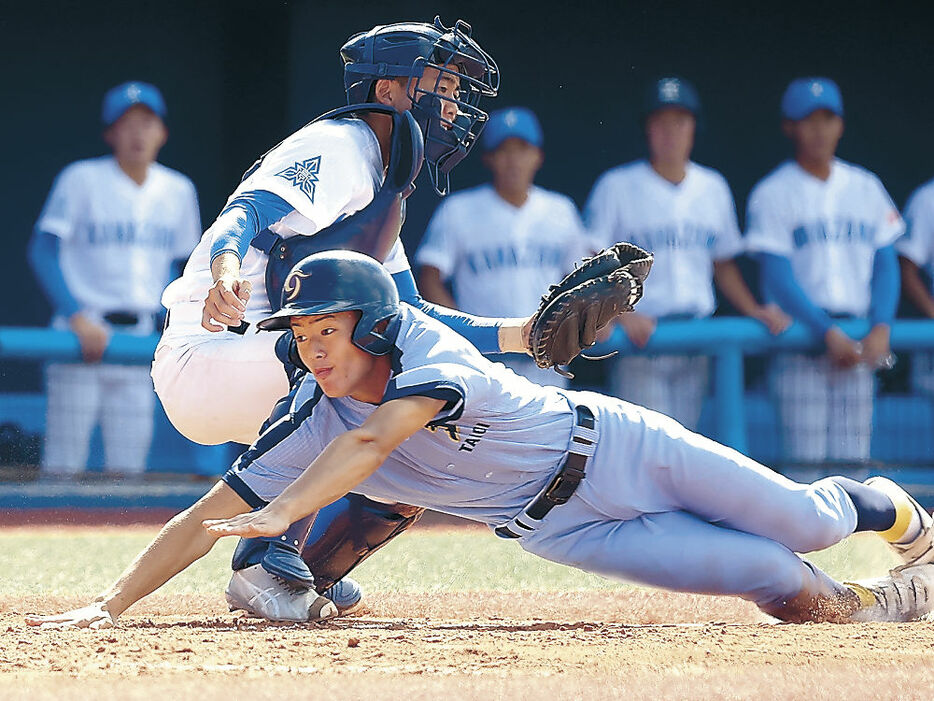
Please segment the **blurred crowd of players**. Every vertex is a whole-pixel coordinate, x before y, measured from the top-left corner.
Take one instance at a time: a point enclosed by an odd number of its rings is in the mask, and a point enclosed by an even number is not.
[[[533,313],[543,292],[583,257],[617,241],[631,241],[655,253],[655,264],[638,309],[618,321],[634,347],[647,346],[660,320],[709,318],[717,309],[717,289],[736,311],[759,321],[774,335],[798,321],[824,342],[824,352],[773,356],[767,375],[781,420],[785,458],[791,462],[868,461],[877,370],[890,364],[889,330],[901,292],[925,315],[934,319],[934,297],[921,272],[934,264],[934,181],[917,188],[901,215],[876,175],[835,157],[844,126],[843,97],[829,78],[802,78],[791,82],[781,100],[782,131],[789,142],[791,157],[763,178],[751,192],[742,233],[730,187],[719,171],[691,160],[702,100],[691,82],[671,75],[647,85],[641,118],[647,156],[611,169],[596,179],[581,216],[571,198],[534,184],[546,155],[546,139],[536,114],[521,106],[493,111],[478,148],[490,181],[441,199],[415,254],[420,291],[430,301],[486,317],[522,317]],[[195,189],[189,178],[156,162],[167,137],[165,101],[156,86],[132,81],[115,87],[104,96],[101,116],[109,155],[68,164],[55,180],[31,237],[28,259],[53,309],[52,327],[73,330],[80,342],[84,362],[47,364],[47,411],[41,475],[70,478],[86,470],[92,432],[100,425],[105,471],[125,476],[143,473],[151,444],[155,397],[148,367],[99,362],[112,332],[149,335],[159,331],[161,291],[178,273],[202,234]],[[709,381],[709,361],[704,355],[624,355],[609,362],[607,390],[624,399],[660,411],[695,430]],[[510,354],[500,359],[520,374],[545,385],[566,382],[559,374],[537,368],[530,358]],[[920,352],[913,357],[911,382],[916,392],[934,394],[934,356]],[[745,254],[759,267],[760,290],[751,290],[735,260]],[[871,331],[863,338],[850,338],[837,326],[841,319],[868,319]]]

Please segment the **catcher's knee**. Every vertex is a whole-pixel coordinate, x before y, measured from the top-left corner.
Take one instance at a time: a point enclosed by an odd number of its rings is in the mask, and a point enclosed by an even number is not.
[[[388,504],[377,502],[356,494],[349,494],[320,511],[300,555],[314,575],[316,589],[320,592],[328,588],[348,574],[354,567],[417,521],[425,509],[403,504]]]

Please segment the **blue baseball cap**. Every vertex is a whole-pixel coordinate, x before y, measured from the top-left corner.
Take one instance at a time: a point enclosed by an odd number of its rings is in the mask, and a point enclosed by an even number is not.
[[[156,87],[147,83],[136,81],[130,81],[117,86],[111,89],[105,94],[102,105],[101,118],[105,126],[110,126],[115,122],[132,106],[138,104],[146,106],[162,119],[166,114],[166,106],[162,95]]]
[[[488,121],[483,130],[481,139],[483,151],[488,152],[495,150],[508,138],[516,137],[538,148],[543,147],[543,133],[539,121],[533,112],[527,108],[521,107],[514,107],[499,110],[492,112]]]
[[[838,86],[833,80],[823,77],[807,77],[793,80],[786,89],[781,102],[781,110],[783,118],[795,121],[803,119],[819,109],[826,109],[841,117],[844,115],[842,95]]]
[[[694,86],[688,81],[682,78],[674,76],[660,78],[649,87],[644,108],[644,117],[658,110],[668,108],[682,108],[690,112],[695,118],[699,116],[701,106],[698,94]]]

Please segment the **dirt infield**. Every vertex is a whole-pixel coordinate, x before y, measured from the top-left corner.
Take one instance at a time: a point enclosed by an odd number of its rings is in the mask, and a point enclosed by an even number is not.
[[[737,600],[640,591],[612,592],[509,594],[371,595],[367,613],[321,625],[276,625],[228,612],[219,597],[156,595],[129,610],[118,629],[99,631],[41,631],[24,626],[22,613],[78,605],[78,600],[0,599],[0,697],[5,699],[136,698],[261,699],[310,698],[496,699],[589,698],[924,699],[934,698],[934,627],[930,624],[813,625],[795,626],[772,623],[751,606]]]

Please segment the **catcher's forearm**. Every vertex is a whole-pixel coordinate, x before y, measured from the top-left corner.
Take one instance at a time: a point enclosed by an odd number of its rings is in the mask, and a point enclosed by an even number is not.
[[[215,282],[222,277],[229,277],[238,278],[240,274],[241,261],[238,256],[234,253],[227,251],[216,256],[211,264],[212,280]]]
[[[529,345],[529,318],[517,318],[515,319],[504,319],[498,330],[498,336],[499,348],[501,352],[523,353],[530,354]]]

